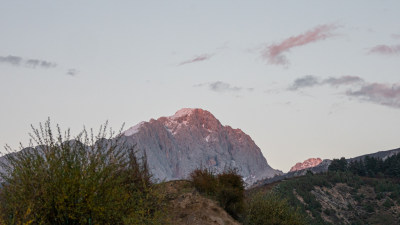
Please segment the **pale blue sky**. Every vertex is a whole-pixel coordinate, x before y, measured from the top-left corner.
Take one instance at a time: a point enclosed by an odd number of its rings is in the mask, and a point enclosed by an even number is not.
[[[343,156],[347,157],[399,147],[400,111],[400,1],[394,1],[164,1],[11,1],[0,0],[0,145],[9,144],[16,147],[19,141],[27,143],[30,124],[37,124],[50,117],[54,121],[77,132],[83,126],[96,127],[107,119],[116,129],[125,121],[127,128],[141,121],[171,115],[182,107],[202,108],[210,111],[224,124],[240,129],[249,134],[261,149],[272,167],[286,171],[293,165],[310,157],[333,158]],[[359,83],[333,84],[326,80],[331,77],[337,79],[345,77],[358,77]],[[286,58],[286,65],[272,60]],[[304,81],[317,80],[311,87]],[[273,56],[273,48],[280,50]]]

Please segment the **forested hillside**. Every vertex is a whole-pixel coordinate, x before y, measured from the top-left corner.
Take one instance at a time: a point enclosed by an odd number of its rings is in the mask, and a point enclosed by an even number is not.
[[[275,193],[288,201],[291,206],[298,209],[302,214],[306,216],[309,224],[400,224],[400,154],[388,157],[384,160],[367,156],[361,159],[355,160],[349,162],[344,158],[338,159],[334,159],[329,167],[328,172],[320,174],[314,174],[310,171],[304,176],[290,179],[262,186],[248,191],[251,196],[257,193]]]

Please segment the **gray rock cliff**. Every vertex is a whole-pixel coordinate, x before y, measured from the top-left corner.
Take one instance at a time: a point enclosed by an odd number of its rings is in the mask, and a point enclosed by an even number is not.
[[[168,117],[162,117],[156,120],[152,119],[148,122],[143,122],[125,131],[124,135],[128,144],[136,144],[139,156],[146,153],[149,166],[156,179],[165,180],[185,179],[195,169],[201,167],[209,168],[218,173],[227,168],[237,168],[247,184],[251,184],[257,180],[282,174],[282,172],[271,168],[262,154],[260,149],[249,136],[239,129],[234,129],[229,126],[223,126],[210,112],[200,109],[181,109],[172,116]]]

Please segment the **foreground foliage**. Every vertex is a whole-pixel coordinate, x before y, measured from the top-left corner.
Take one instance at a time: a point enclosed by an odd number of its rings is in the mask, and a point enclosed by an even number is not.
[[[216,199],[220,203],[221,207],[225,209],[233,218],[238,219],[244,210],[244,183],[241,176],[239,175],[237,170],[233,169],[229,169],[219,174],[214,174],[211,170],[207,169],[196,169],[190,174],[190,178],[195,187],[198,191]]]
[[[120,134],[115,137],[112,131],[108,134],[107,124],[101,127],[97,136],[84,130],[76,137],[71,140],[69,130],[63,134],[58,126],[57,136],[53,134],[49,120],[44,125],[40,124],[39,129],[33,128],[32,138],[34,145],[14,153],[10,147],[6,147],[9,153],[5,157],[0,166],[5,170],[0,173],[2,181],[2,187],[0,191],[0,224],[165,224],[162,206],[162,196],[155,190],[147,164],[145,156],[140,159],[136,157],[134,148],[124,145]]]

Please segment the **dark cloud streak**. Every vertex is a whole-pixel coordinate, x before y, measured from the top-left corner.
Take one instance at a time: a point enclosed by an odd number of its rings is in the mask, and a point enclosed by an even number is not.
[[[349,85],[357,83],[362,83],[365,81],[361,78],[356,76],[343,76],[339,77],[331,77],[326,79],[321,82],[324,84],[328,84],[332,86],[334,86]]]
[[[23,59],[21,57],[9,55],[10,56],[2,57],[4,56],[0,56],[0,63],[10,64],[14,66],[20,66],[21,63]]]
[[[228,83],[226,83],[221,81],[217,81],[215,82],[205,83],[194,85],[194,87],[207,87],[209,90],[220,93],[229,92],[239,92],[243,90],[252,91],[255,89],[253,88],[247,88],[243,87],[233,86]]]
[[[298,90],[298,89],[310,87],[315,86],[320,84],[320,82],[318,78],[312,75],[309,75],[302,77],[295,80],[292,85],[287,89],[292,90]]]
[[[9,55],[7,56],[0,56],[0,63],[7,64],[14,66],[24,66],[30,68],[45,68],[45,69],[49,68],[53,68],[57,66],[57,64],[52,62],[47,61],[38,59],[25,59],[21,57],[17,56]]]
[[[38,67],[47,68],[53,68],[57,66],[57,64],[50,62],[42,60],[34,59],[30,59],[25,62],[25,64],[26,66],[34,68]]]
[[[184,61],[178,64],[178,66],[181,66],[187,64],[198,62],[209,60],[213,55],[214,54],[204,54],[196,56],[191,59]]]
[[[362,78],[355,76],[348,76],[334,77],[330,77],[326,79],[321,80],[319,77],[311,75],[306,75],[306,76],[298,78],[294,81],[292,85],[289,86],[288,90],[296,91],[297,90],[304,88],[312,87],[316,86],[329,85],[337,87],[339,86],[346,85],[350,85],[360,83],[364,83],[364,81]]]
[[[66,74],[70,76],[74,76],[78,74],[80,72],[78,70],[74,69],[68,69]]]

